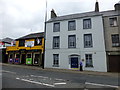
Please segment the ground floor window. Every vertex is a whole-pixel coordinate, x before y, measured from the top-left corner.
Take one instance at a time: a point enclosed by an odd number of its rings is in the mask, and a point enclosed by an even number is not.
[[[86,67],[93,67],[92,54],[85,54],[86,62]]]
[[[53,54],[53,65],[54,67],[58,67],[59,65],[59,54]]]

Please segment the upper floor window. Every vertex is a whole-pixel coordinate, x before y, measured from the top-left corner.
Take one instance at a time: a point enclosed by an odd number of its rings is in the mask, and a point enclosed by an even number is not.
[[[60,43],[60,37],[58,36],[54,36],[53,39],[53,49],[59,49]]]
[[[53,32],[59,32],[60,30],[60,23],[58,22],[59,23],[54,23],[53,28]]]
[[[69,35],[68,38],[68,48],[76,48],[76,35]]]
[[[25,46],[25,40],[19,40],[19,46]]]
[[[120,43],[119,34],[113,34],[115,35],[111,35],[112,39],[112,46],[120,46]]]
[[[86,67],[93,67],[92,54],[85,54],[86,63]]]
[[[84,47],[87,48],[93,47],[92,40],[92,34],[84,34]]]
[[[53,65],[54,67],[58,67],[59,65],[59,54],[53,54]]]
[[[117,26],[117,17],[112,17],[114,18],[109,18],[110,27],[111,26]]]
[[[75,20],[71,21],[68,21],[68,30],[75,30],[76,28],[76,24]]]
[[[83,19],[83,29],[91,29],[92,25],[91,24],[91,19]]]
[[[42,38],[36,38],[35,41],[35,45],[42,45]]]

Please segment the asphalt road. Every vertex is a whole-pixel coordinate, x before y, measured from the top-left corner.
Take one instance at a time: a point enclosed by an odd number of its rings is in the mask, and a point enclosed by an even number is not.
[[[102,88],[99,90],[106,90],[106,88],[110,88],[107,90],[115,90],[117,88],[118,84],[118,78],[116,77],[100,76],[79,74],[77,73],[67,73],[51,71],[39,70],[35,70],[22,68],[18,67],[10,66],[3,66],[2,69],[2,88]],[[85,89],[88,90],[90,89]]]

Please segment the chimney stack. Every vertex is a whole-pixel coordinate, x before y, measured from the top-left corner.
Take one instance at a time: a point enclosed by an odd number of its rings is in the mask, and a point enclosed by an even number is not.
[[[51,18],[54,18],[58,16],[56,14],[53,8],[51,11]]]
[[[116,11],[120,10],[120,1],[114,5]]]
[[[99,12],[99,5],[98,0],[96,0],[95,7],[95,12]]]

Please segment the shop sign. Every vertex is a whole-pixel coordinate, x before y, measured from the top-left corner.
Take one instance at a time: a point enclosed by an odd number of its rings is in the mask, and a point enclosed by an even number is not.
[[[25,43],[25,47],[34,47],[34,41],[26,41]]]

